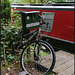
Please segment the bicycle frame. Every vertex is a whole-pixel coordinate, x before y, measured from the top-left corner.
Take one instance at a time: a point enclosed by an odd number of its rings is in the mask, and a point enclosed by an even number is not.
[[[37,35],[37,41],[39,41],[39,36],[41,39],[40,32],[40,27],[44,24],[48,25],[50,23],[46,23],[42,17],[38,14],[36,14],[42,21],[42,23],[40,23],[39,28],[27,34],[23,35],[23,38],[27,37],[28,35],[33,34],[28,40],[23,43],[21,38],[22,34],[20,34],[20,44],[17,48],[18,51],[20,47],[22,47],[29,41],[38,33],[40,35]]]
[[[17,46],[17,50],[15,50],[15,52],[19,52],[17,51],[21,49],[23,50],[21,54],[21,60],[20,61],[22,69],[26,71],[27,74],[29,74],[29,71],[28,73],[26,69],[31,68],[29,69],[33,72],[35,70],[31,70],[33,67],[34,65],[34,69],[39,68],[39,71],[43,71],[44,73],[43,74],[45,75],[49,73],[50,73],[50,70],[51,72],[54,67],[55,63],[55,54],[53,49],[51,45],[45,41],[43,40],[39,40],[43,37],[41,35],[43,34],[39,34],[42,32],[40,32],[41,30],[41,26],[44,24],[48,25],[48,23],[44,22],[44,19],[39,15],[38,15],[42,20],[42,22],[40,22],[39,28],[29,33],[25,34],[24,35],[25,31],[20,32],[19,37],[20,35],[19,40],[19,46]],[[44,66],[41,62],[43,61],[48,62],[46,61],[50,62],[50,67],[48,67]],[[36,40],[32,42],[28,42],[35,36],[36,36]],[[23,38],[27,38],[25,37],[30,37],[25,41],[23,43]],[[50,54],[51,58],[50,58],[46,60],[45,60],[49,55],[48,54]],[[45,55],[46,56],[43,55],[44,53]],[[52,57],[52,62],[51,60]],[[46,52],[47,54],[45,54]],[[25,63],[26,61],[26,65]],[[48,64],[49,66],[49,63]]]
[[[37,29],[33,31],[28,34],[24,35],[24,38],[31,34],[34,34],[26,41],[24,42],[26,43],[32,39],[38,32],[37,30],[39,29]]]
[[[40,26],[39,28],[27,34],[23,35],[23,39],[24,38],[32,34],[33,35],[29,37],[31,38],[29,38],[23,43],[21,38],[22,34],[20,34],[20,38],[19,42],[20,40],[20,44],[21,45],[17,46],[17,50],[19,50],[19,48],[21,48],[29,41],[37,34],[40,34]],[[37,41],[38,41],[38,40],[37,39]]]

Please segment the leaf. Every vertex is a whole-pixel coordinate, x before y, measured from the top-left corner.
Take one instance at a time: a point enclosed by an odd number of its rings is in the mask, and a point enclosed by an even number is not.
[[[5,44],[9,44],[11,42],[7,41],[9,42],[5,42]]]
[[[7,28],[4,27],[4,30],[7,31]]]
[[[1,41],[1,45],[2,44],[5,42]]]
[[[4,34],[5,33],[4,30],[1,30],[1,34]]]
[[[19,33],[17,32],[13,33],[17,35]]]
[[[6,48],[9,46],[5,45],[3,46]]]
[[[11,26],[12,29],[16,27],[15,26]]]
[[[6,53],[9,53],[9,51],[6,51]]]
[[[3,57],[3,55],[0,56]]]
[[[10,67],[8,67],[7,70],[10,71]]]
[[[1,40],[4,40],[6,38],[1,38]]]
[[[13,45],[17,43],[15,42],[13,42]]]
[[[3,46],[1,46],[1,51],[3,48]]]

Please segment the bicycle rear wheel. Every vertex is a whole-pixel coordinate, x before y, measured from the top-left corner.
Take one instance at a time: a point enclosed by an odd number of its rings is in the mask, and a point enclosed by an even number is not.
[[[21,61],[20,59],[22,69],[29,75],[46,75],[50,74],[50,73],[54,67],[55,63],[55,54],[54,50],[50,44],[45,41],[40,40],[38,43],[35,41],[27,45],[23,51],[21,55]]]

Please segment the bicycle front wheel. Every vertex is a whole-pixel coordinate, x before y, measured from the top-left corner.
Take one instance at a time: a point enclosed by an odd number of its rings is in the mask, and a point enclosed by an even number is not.
[[[55,62],[55,54],[54,50],[50,44],[45,41],[39,40],[41,41],[37,42],[35,41],[27,45],[23,51],[21,55],[21,66],[24,71],[29,75],[49,75],[53,68],[54,68]]]

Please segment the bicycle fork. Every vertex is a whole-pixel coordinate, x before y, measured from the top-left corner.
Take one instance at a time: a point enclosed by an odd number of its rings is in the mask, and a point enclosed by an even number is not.
[[[36,42],[34,50],[34,60],[38,61],[39,59],[39,54],[40,46],[39,41],[36,41]]]

